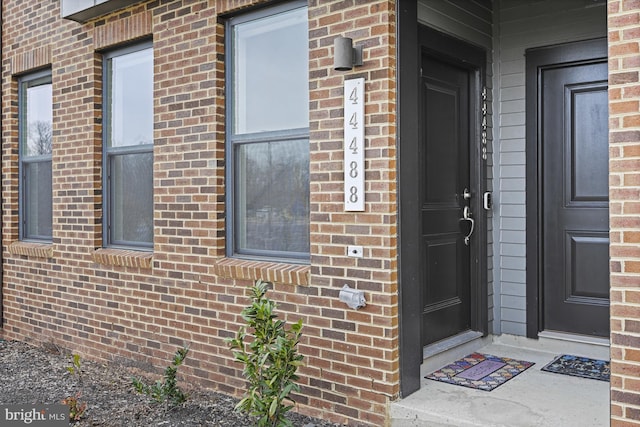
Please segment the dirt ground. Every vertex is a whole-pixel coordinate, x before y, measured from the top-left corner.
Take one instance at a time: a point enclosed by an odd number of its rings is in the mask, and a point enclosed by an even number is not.
[[[254,426],[253,420],[233,410],[237,400],[222,394],[200,390],[185,390],[190,396],[184,404],[169,410],[145,395],[137,394],[132,385],[132,373],[122,366],[108,365],[81,360],[82,382],[80,387],[77,377],[68,371],[73,358],[53,346],[37,347],[25,343],[0,339],[0,404],[56,404],[81,389],[80,401],[87,402],[87,409],[82,419],[73,425],[80,427],[98,426],[106,427],[197,426],[214,426],[231,427]],[[338,427],[339,425],[290,412],[289,417],[295,427]]]

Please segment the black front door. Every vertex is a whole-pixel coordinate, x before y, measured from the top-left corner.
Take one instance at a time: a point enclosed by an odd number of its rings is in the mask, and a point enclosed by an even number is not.
[[[609,336],[609,304],[608,139],[608,109],[606,40],[550,48],[532,53],[530,60],[537,60],[537,99],[541,100],[538,110],[538,146],[540,207],[537,214],[540,219],[540,285],[542,300],[540,330],[546,330],[605,337]],[[583,60],[554,64],[554,57],[569,48],[574,49],[574,55],[582,51]]]
[[[423,49],[421,60],[421,99],[419,160],[420,250],[422,286],[422,346],[428,345],[446,338],[474,328],[473,314],[476,309],[473,302],[477,287],[476,278],[472,273],[472,259],[477,259],[477,237],[481,234],[477,198],[480,192],[478,179],[472,171],[477,170],[473,148],[478,145],[475,115],[479,113],[476,103],[479,95],[478,78],[479,69],[470,67],[468,62],[457,60],[432,49]],[[443,37],[437,40],[438,47],[447,51],[447,38]],[[450,50],[460,52],[455,46],[463,43],[456,40]]]
[[[422,61],[422,99],[423,105],[422,156],[423,168],[421,203],[424,270],[423,310],[423,344],[426,345],[470,329],[470,246],[464,239],[470,231],[470,221],[463,220],[463,209],[470,209],[468,201],[464,197],[465,188],[470,195],[469,166],[469,71],[424,54]]]

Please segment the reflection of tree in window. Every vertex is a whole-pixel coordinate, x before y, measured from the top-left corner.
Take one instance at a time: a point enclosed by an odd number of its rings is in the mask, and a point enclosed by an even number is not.
[[[309,118],[308,75],[308,9],[302,5],[290,3],[232,18],[229,22],[229,50],[232,54],[228,70],[230,93],[228,108],[232,113],[228,118],[229,154],[233,175],[228,181],[230,198],[231,230],[233,246],[228,251],[230,255],[240,255],[281,258],[304,259],[309,257],[309,157],[308,122]],[[276,64],[288,64],[284,68]]]
[[[268,143],[254,144],[244,147],[246,159],[246,202],[247,244],[256,249],[303,252],[308,251],[309,176],[308,153],[308,144],[306,140],[298,140]]]
[[[28,144],[28,150],[31,155],[43,155],[52,153],[52,123],[45,121],[39,120],[29,124],[27,144]]]
[[[20,238],[30,240],[52,240],[52,166],[51,162],[52,148],[52,131],[53,115],[51,75],[47,72],[42,72],[27,76],[21,80],[20,115],[20,168],[21,172],[20,191],[20,209],[21,221]]]

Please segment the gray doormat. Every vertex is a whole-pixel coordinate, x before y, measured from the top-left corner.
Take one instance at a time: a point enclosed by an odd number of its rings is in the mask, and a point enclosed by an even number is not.
[[[579,377],[604,381],[609,381],[610,377],[610,362],[606,361],[571,355],[561,355],[541,369],[543,371]]]

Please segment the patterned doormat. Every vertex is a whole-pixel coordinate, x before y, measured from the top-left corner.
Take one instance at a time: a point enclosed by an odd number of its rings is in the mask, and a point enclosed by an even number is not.
[[[605,381],[609,381],[610,377],[610,364],[608,361],[570,355],[563,355],[558,357],[540,370],[561,374]]]
[[[473,353],[465,357],[450,364],[431,374],[424,378],[486,391],[490,391],[503,384],[524,371],[535,364],[534,363],[525,361],[514,360],[509,358],[477,353]]]

